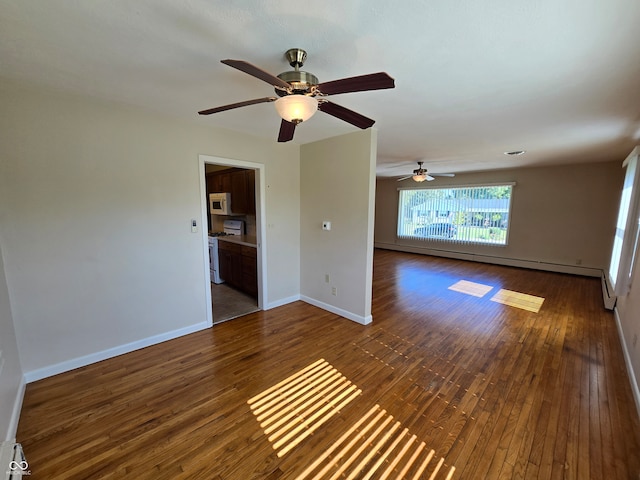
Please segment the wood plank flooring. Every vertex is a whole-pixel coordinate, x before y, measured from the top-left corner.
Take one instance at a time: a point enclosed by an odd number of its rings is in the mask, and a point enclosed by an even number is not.
[[[374,260],[373,324],[362,326],[301,302],[242,317],[207,330],[27,385],[17,439],[23,444],[33,479],[290,479],[294,480],[350,479],[638,479],[640,471],[640,428],[612,313],[603,309],[599,279],[587,278],[378,250]],[[538,313],[491,300],[500,289],[544,298]],[[481,285],[475,295],[448,289],[461,280]]]

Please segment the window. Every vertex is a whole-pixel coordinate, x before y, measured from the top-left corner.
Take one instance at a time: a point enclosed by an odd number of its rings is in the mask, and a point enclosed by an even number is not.
[[[626,293],[630,284],[635,256],[638,245],[639,220],[640,198],[638,191],[640,187],[640,174],[638,170],[638,156],[640,152],[640,147],[636,147],[623,163],[623,167],[626,167],[626,171],[620,203],[608,275],[610,283],[616,295],[622,295]]]
[[[399,189],[399,209],[397,234],[399,238],[429,239],[447,242],[474,244],[507,245],[511,198],[513,183],[508,184],[439,188]]]

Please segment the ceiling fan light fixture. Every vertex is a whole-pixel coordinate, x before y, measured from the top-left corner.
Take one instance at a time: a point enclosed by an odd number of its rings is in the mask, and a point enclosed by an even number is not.
[[[318,109],[318,102],[316,98],[310,96],[297,94],[292,94],[277,99],[274,104],[277,111],[280,117],[285,120],[292,123],[297,124],[307,120],[313,116]]]
[[[422,173],[420,174],[416,174],[412,176],[412,179],[416,182],[423,182],[427,179],[427,175],[426,173]]]

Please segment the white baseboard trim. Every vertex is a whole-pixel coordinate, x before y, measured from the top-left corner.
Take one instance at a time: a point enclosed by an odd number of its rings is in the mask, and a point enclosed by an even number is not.
[[[16,434],[21,411],[24,395],[26,387],[26,382],[24,376],[18,388],[18,389],[14,403],[8,429],[6,433],[5,441],[9,441],[10,442],[15,441]]]
[[[622,346],[626,366],[629,377],[630,384],[639,416],[640,416],[640,390],[633,367],[631,360],[631,357],[626,344],[620,318],[617,307],[613,309],[620,342]]]
[[[192,333],[209,328],[211,325],[207,322],[202,322],[190,326],[164,333],[112,348],[80,357],[75,358],[25,373],[25,382],[29,383],[91,364],[160,343]]]
[[[595,277],[600,277],[603,269],[597,268],[558,264],[548,262],[536,261],[502,257],[435,249],[416,246],[414,246],[377,242],[373,245],[377,248],[428,255],[493,264],[538,270],[548,271]]]
[[[328,304],[306,296],[301,296],[300,300],[322,309],[338,315],[353,321],[360,324],[365,325],[372,323],[372,315],[365,316],[357,315],[353,313],[339,308],[332,305]]]
[[[292,303],[301,299],[300,295],[293,295],[295,296],[288,297],[271,302],[263,309],[268,310],[275,308],[291,303]]]

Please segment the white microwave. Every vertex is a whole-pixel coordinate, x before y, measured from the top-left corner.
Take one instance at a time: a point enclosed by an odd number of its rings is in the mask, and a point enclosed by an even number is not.
[[[211,193],[209,196],[209,206],[210,214],[215,215],[231,215],[231,206],[230,193]]]

